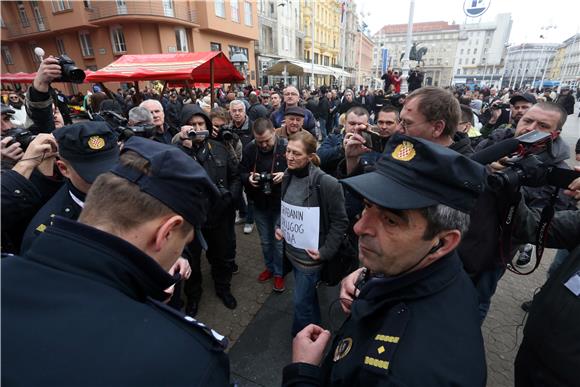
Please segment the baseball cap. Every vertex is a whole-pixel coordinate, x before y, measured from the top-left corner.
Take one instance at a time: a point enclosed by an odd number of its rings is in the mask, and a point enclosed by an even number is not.
[[[150,162],[149,174],[144,174],[138,170],[122,164],[117,164],[112,168],[111,172],[139,186],[141,191],[154,197],[181,216],[195,228],[195,236],[203,249],[207,251],[207,244],[199,228],[205,223],[208,212],[213,201],[217,198],[218,192],[216,187],[202,166],[179,148],[140,137],[134,136],[126,141],[121,153],[132,150]]]
[[[525,101],[533,104],[537,103],[537,101],[535,97],[531,94],[527,93],[522,93],[524,94],[516,94],[510,98],[509,102],[512,105],[519,101]]]
[[[448,148],[425,140],[398,134],[394,134],[387,144],[383,155],[375,165],[376,171],[340,180],[346,187],[373,203],[385,208],[396,209],[414,209],[423,208],[438,204],[442,204],[469,214],[479,194],[484,190],[485,170],[483,166]]]
[[[95,121],[93,122],[84,122],[62,127],[54,131],[53,134],[58,144],[59,154],[62,158],[71,163],[74,169],[86,182],[91,183],[101,174],[108,171],[118,160],[119,155],[118,138],[107,123],[103,121]]]
[[[15,109],[14,111],[9,105],[1,104],[1,110],[0,114],[7,114],[11,116],[12,115],[15,113]]]
[[[302,108],[298,106],[293,106],[291,107],[287,107],[284,113],[285,117],[287,115],[293,115],[298,116],[305,117],[305,109]]]

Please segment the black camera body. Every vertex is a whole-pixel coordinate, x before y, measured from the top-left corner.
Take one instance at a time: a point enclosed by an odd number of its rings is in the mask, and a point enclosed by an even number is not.
[[[264,194],[269,195],[272,193],[273,174],[268,172],[260,172],[259,174],[258,172],[256,179],[258,183],[262,186],[262,190]]]
[[[493,104],[489,107],[494,110],[501,109],[508,109],[510,108],[510,104],[502,103],[498,103],[500,104]]]
[[[63,54],[59,57],[55,58],[60,62],[58,63],[61,68],[61,77],[53,81],[58,82],[79,83],[77,84],[83,83],[86,76],[85,72],[77,67],[74,61],[68,56]]]
[[[7,137],[9,136],[13,138],[7,146],[9,146],[17,142],[20,143],[20,147],[24,150],[26,150],[30,144],[36,137],[33,133],[25,129],[19,128],[12,128],[2,137]]]
[[[489,175],[487,179],[488,186],[494,191],[498,192],[505,188],[516,189],[522,186],[537,187],[550,185],[565,189],[576,177],[580,176],[577,172],[563,169],[544,163],[542,159],[542,154],[546,153],[551,154],[553,138],[551,134],[538,131],[533,131],[516,138],[519,142],[516,156],[509,160],[507,168]]]
[[[379,153],[383,153],[385,146],[388,141],[388,137],[383,137],[378,133],[374,131],[367,128],[367,129],[361,132],[361,134],[365,140],[365,146],[370,149],[374,151]]]
[[[188,133],[188,138],[193,141],[194,140],[198,139],[202,139],[204,140],[208,138],[209,136],[209,131],[205,130],[198,131],[192,130],[191,129]]]
[[[224,129],[224,126],[222,126],[219,133],[222,140],[223,139],[225,141],[229,141],[233,140],[233,132],[227,129]]]

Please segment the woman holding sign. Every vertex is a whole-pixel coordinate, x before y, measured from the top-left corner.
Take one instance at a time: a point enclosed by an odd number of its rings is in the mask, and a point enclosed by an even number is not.
[[[286,255],[292,264],[295,277],[293,336],[310,323],[320,324],[320,311],[316,288],[324,261],[332,259],[337,252],[348,226],[348,221],[342,187],[335,178],[323,172],[319,167],[320,161],[316,153],[317,142],[313,135],[306,131],[300,131],[289,138],[286,154],[288,168],[285,172],[282,184],[282,200],[280,224],[276,231],[276,236],[279,240],[284,239],[286,243]]]

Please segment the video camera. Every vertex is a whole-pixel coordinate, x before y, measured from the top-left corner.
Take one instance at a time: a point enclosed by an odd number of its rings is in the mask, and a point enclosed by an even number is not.
[[[557,135],[538,131],[533,131],[516,138],[508,139],[474,154],[471,159],[482,164],[488,164],[507,156],[512,156],[505,163],[508,167],[503,170],[488,175],[487,182],[490,189],[497,192],[507,188],[515,189],[521,186],[539,187],[546,185],[550,185],[560,188],[566,189],[575,178],[580,177],[580,173],[571,170],[559,168],[544,163],[545,156],[552,154],[552,144]]]
[[[114,111],[102,111],[97,115],[101,116],[118,135],[120,141],[124,142],[129,138],[135,135],[140,137],[149,138],[153,137],[156,128],[154,124],[128,125],[128,121],[125,117]]]
[[[208,138],[209,136],[209,131],[205,130],[198,131],[192,130],[191,129],[188,133],[188,138],[193,141],[197,139],[200,139],[204,140]]]
[[[256,180],[258,184],[262,185],[262,190],[265,195],[270,195],[272,192],[273,174],[268,172],[261,172],[257,174],[256,175]]]
[[[1,137],[12,137],[12,140],[6,145],[7,147],[17,142],[20,143],[20,147],[25,151],[31,143],[36,137],[33,133],[25,129],[21,128],[12,128]]]
[[[233,132],[227,129],[225,129],[226,127],[226,125],[222,125],[219,130],[219,136],[217,136],[225,141],[229,141],[233,140]]]

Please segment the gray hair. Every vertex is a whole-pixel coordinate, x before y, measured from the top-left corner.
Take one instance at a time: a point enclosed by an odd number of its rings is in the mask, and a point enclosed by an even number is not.
[[[143,107],[145,107],[150,104],[154,104],[158,106],[161,109],[159,110],[163,110],[163,106],[162,106],[161,102],[155,99],[149,99],[144,101],[138,106]]]
[[[235,105],[239,105],[243,107],[244,112],[246,112],[246,106],[244,102],[240,100],[232,100],[229,106],[231,107]]]
[[[470,223],[470,215],[442,204],[438,204],[426,208],[420,209],[420,211],[427,221],[427,227],[423,236],[424,240],[433,239],[439,232],[446,230],[451,230],[458,229],[463,235],[467,230]]]
[[[151,114],[148,109],[144,107],[139,106],[131,109],[128,113],[128,117],[129,121],[133,124],[153,124],[153,118]]]

